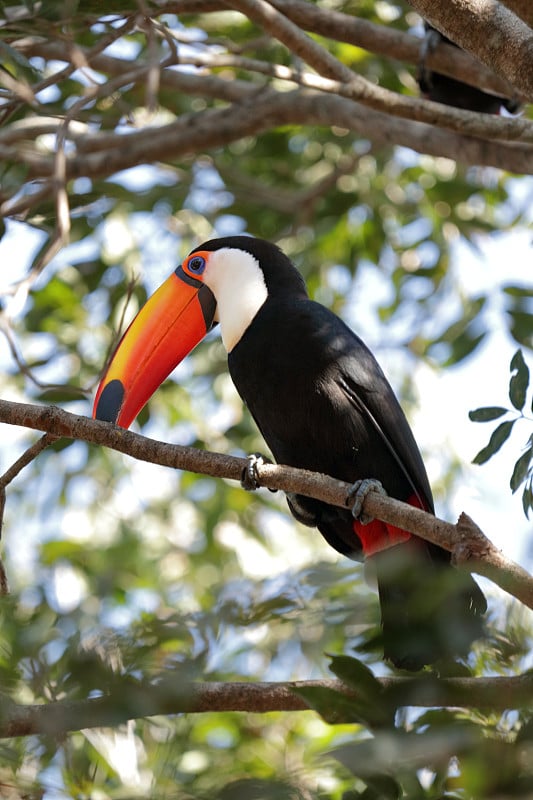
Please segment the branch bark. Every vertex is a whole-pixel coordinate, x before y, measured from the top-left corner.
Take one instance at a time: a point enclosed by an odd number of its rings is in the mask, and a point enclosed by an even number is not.
[[[255,70],[292,84],[296,83],[307,88],[325,92],[359,102],[381,112],[409,120],[443,127],[461,134],[492,140],[533,142],[533,123],[527,119],[515,118],[501,118],[441,105],[425,100],[401,95],[382,88],[357,75],[338,61],[279,13],[273,23],[270,14],[265,17],[256,10],[253,16],[268,25],[268,30],[277,34],[284,43],[308,61],[321,75],[262,62],[206,52],[183,57],[180,63],[217,68],[226,65]],[[143,78],[152,65],[140,65],[132,72],[130,62],[104,55],[83,53],[90,65],[129,83],[134,77]],[[160,85],[191,94],[213,96],[214,83],[209,83],[205,76],[193,80],[161,66]],[[219,81],[220,97],[232,101],[249,99],[260,103],[265,97],[258,94],[258,87],[245,81],[237,81],[237,86],[230,90],[227,81]],[[38,55],[49,58],[65,58],[63,46],[38,42],[21,47],[25,55]],[[106,134],[105,139],[95,134],[91,134],[90,141],[112,141],[116,145],[118,136]],[[270,103],[276,95],[281,101],[283,95],[265,87],[264,92],[270,92]],[[235,0],[235,4],[247,9],[246,0]],[[0,140],[9,141],[9,131],[3,133]],[[300,98],[293,93],[291,103],[298,103]],[[84,137],[77,136],[78,146],[83,146]],[[285,27],[279,27],[280,19],[285,21]]]
[[[436,28],[465,50],[473,54],[491,69],[504,77],[524,95],[529,101],[533,103],[533,70],[525,66],[533,64],[533,32],[527,24],[510,10],[496,0],[449,0],[445,3],[436,3],[432,0],[410,0],[410,4]]]
[[[530,0],[503,0],[503,4],[530,26],[533,27],[533,5]]]
[[[251,80],[226,80],[210,74],[191,74],[165,68],[180,63],[204,63],[208,69],[218,69],[225,57],[209,47],[194,55],[185,54],[166,36],[171,55],[159,63],[153,56],[144,64],[111,57],[101,52],[109,37],[105,37],[93,48],[82,48],[72,41],[27,37],[14,39],[10,46],[29,57],[35,55],[67,64],[28,89],[32,94],[34,110],[44,118],[49,110],[36,99],[42,88],[65,80],[80,65],[103,71],[108,80],[91,88],[69,111],[64,121],[47,119],[42,128],[75,144],[66,155],[64,180],[80,177],[104,177],[142,163],[155,163],[225,146],[242,137],[261,134],[281,124],[343,127],[375,142],[378,146],[403,145],[422,153],[447,157],[465,164],[492,166],[521,174],[533,172],[533,124],[528,119],[507,119],[478,114],[387,91],[360,76],[309,35],[307,31],[367,48],[386,57],[418,62],[420,39],[340,12],[322,9],[302,0],[179,0],[158,3],[152,17],[167,13],[207,13],[231,7],[238,9],[312,66],[317,73],[225,54],[226,63],[247,72]],[[123,134],[88,131],[81,118],[88,102],[132,83],[140,87],[152,85],[155,72],[158,84],[181,93],[224,100],[231,105],[182,116],[172,124]],[[24,213],[57,194],[55,182],[59,158],[43,149],[24,119],[5,125],[0,135],[0,159],[25,166],[27,180],[44,180],[39,192],[20,193],[14,187],[0,192],[0,213],[5,216]],[[499,94],[516,95],[515,88],[505,84],[460,49],[444,45],[428,55],[427,66],[457,78],[469,80]],[[454,0],[454,5],[503,8],[501,41],[496,49],[508,52],[508,37],[519,29],[521,52],[512,51],[519,74],[530,74],[520,66],[528,62],[526,23],[492,0]],[[6,118],[24,102],[14,90],[12,102],[7,104]],[[133,16],[111,35],[112,42],[135,24]],[[465,28],[463,35],[469,37],[474,53],[479,33]],[[150,32],[164,36],[161,25],[146,18]],[[285,82],[284,91],[276,91],[272,78]],[[264,75],[262,87],[254,80],[258,72]],[[482,42],[483,47],[493,47],[494,42]],[[512,17],[519,28],[508,25]],[[80,120],[73,118],[78,108]],[[297,83],[300,88],[286,91]]]
[[[114,691],[102,697],[80,701],[59,701],[41,705],[19,705],[0,698],[0,738],[45,734],[55,736],[86,728],[116,726],[130,719],[169,714],[223,712],[266,713],[274,711],[305,711],[311,708],[297,691],[312,688],[330,689],[350,697],[357,697],[357,693],[338,680],[299,681],[282,683],[220,682],[195,683],[183,682],[179,675],[164,675],[160,682],[139,683],[126,679],[118,682]],[[376,679],[382,686],[382,699],[385,706],[394,709],[408,706],[423,707],[446,706],[488,709],[495,712],[530,706],[533,694],[533,675],[526,674],[512,677],[438,679],[432,676],[416,678],[388,677]]]
[[[153,440],[118,427],[67,412],[54,406],[37,406],[0,400],[0,422],[24,427],[108,447],[140,460],[211,476],[240,480],[247,463],[246,459]],[[456,565],[488,578],[533,610],[533,577],[517,564],[506,558],[464,514],[457,526],[397,500],[369,492],[364,502],[364,513],[406,530],[451,552]],[[282,465],[265,464],[258,467],[259,483],[265,487],[306,495],[336,506],[345,507],[351,485],[330,477]]]
[[[454,159],[463,163],[488,165],[518,173],[533,173],[532,145],[518,143],[500,144],[442,130],[434,126],[384,114],[341,97],[303,89],[284,92],[247,86],[244,99],[226,108],[182,115],[177,121],[165,126],[145,129],[127,136],[98,134],[76,140],[78,152],[66,160],[66,179],[85,176],[96,177],[106,176],[139,164],[175,158],[222,146],[248,135],[257,135],[281,124],[319,125],[329,127],[333,124],[361,134],[382,145],[403,145],[422,152]],[[5,146],[0,143],[0,158],[13,162],[24,162],[28,177],[51,179],[54,173],[54,157],[40,154],[31,143],[24,141],[20,150],[12,145]],[[213,92],[215,77],[204,78],[176,73],[175,82],[180,82],[182,89],[197,92],[200,86],[209,82]],[[235,95],[241,88],[219,78],[216,86],[219,91]],[[490,124],[515,124],[516,120],[495,119]],[[4,214],[9,213],[9,199],[1,207]],[[461,112],[470,117],[483,116],[468,112]],[[438,104],[428,104],[438,109]]]
[[[330,9],[325,10],[301,0],[271,0],[271,3],[294,22],[306,30],[359,47],[386,58],[418,65],[420,58],[421,39],[390,27],[376,24],[360,18]],[[461,81],[466,81],[495,94],[512,97],[516,96],[516,89],[467,53],[449,45],[444,45],[426,56],[426,64],[431,69]],[[529,0],[513,0],[517,3]]]

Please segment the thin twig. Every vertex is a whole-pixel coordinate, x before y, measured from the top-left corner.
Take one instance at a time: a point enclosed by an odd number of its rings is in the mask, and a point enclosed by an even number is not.
[[[42,390],[59,390],[64,393],[72,393],[73,396],[81,396],[89,394],[91,389],[47,382],[43,382],[36,376],[19,351],[16,342],[14,333],[11,326],[11,321],[8,317],[5,311],[0,311],[0,332],[4,334],[12,357],[15,362],[20,373],[30,380],[36,387]],[[11,288],[2,293],[6,295],[11,293]]]
[[[59,40],[58,45],[62,55],[57,59],[64,62],[66,51],[70,57],[67,66],[48,76],[31,87],[31,91],[36,95],[50,86],[56,85],[62,81],[68,79],[77,69],[88,64],[89,60],[104,50],[131,30],[134,25],[134,17],[128,17],[122,25],[113,29],[110,33],[100,39],[95,46],[85,51],[72,43]],[[13,114],[22,104],[20,99],[1,108],[2,115],[1,120],[4,125],[9,115]],[[32,41],[41,41],[39,37],[29,37],[22,40],[26,46]],[[13,44],[18,45],[17,40]]]
[[[0,476],[0,486],[4,489],[16,478],[23,468],[30,464],[41,452],[56,441],[60,437],[48,431],[36,442],[25,451],[11,466],[4,474]]]
[[[103,376],[107,368],[110,359],[121,339],[125,329],[125,321],[127,312],[133,293],[139,279],[134,275],[128,282],[124,296],[120,318],[116,330],[113,335],[109,344],[101,371],[97,379],[98,382]]]
[[[47,447],[57,440],[57,436],[51,433],[45,433],[42,437],[22,454],[0,478],[0,537],[1,539],[6,498],[6,488],[9,483],[16,478],[22,469],[30,463]],[[0,557],[0,597],[9,594],[9,586],[5,567]]]

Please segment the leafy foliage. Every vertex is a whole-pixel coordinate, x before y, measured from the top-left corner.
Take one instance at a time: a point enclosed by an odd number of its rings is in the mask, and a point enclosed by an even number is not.
[[[509,396],[513,409],[501,407],[484,407],[471,411],[469,416],[472,421],[479,422],[492,421],[510,413],[514,413],[514,418],[500,423],[493,432],[488,443],[474,458],[474,463],[483,464],[495,455],[509,438],[516,423],[521,420],[531,423],[531,418],[527,417],[524,411],[526,404],[530,378],[530,372],[520,348],[514,355],[510,364],[511,377],[509,383]],[[515,463],[510,482],[510,487],[514,494],[525,483],[522,494],[522,501],[524,512],[528,518],[529,511],[533,508],[533,434],[531,434],[524,448],[522,454]],[[533,413],[533,400],[530,408]]]
[[[522,179],[489,169],[476,169],[365,138],[330,119],[320,126],[281,125],[210,149],[203,148],[124,171],[96,168],[103,136],[119,134],[121,151],[130,147],[132,132],[154,135],[167,123],[198,119],[199,111],[220,109],[223,99],[206,91],[210,78],[261,89],[264,76],[238,65],[195,67],[193,56],[244,55],[270,66],[300,66],[290,53],[238,14],[194,4],[46,0],[40,4],[25,0],[0,6],[0,52],[4,75],[0,81],[2,242],[2,396],[60,405],[86,415],[99,374],[122,328],[185,251],[209,236],[245,231],[277,241],[302,269],[312,295],[345,317],[390,362],[408,411],[418,403],[409,378],[421,361],[437,372],[476,358],[490,341],[494,320],[524,352],[532,344],[531,290],[525,279],[510,282],[504,262],[493,284],[471,281],[460,258],[511,229],[527,231],[531,210]],[[527,713],[466,710],[391,711],[373,674],[389,673],[372,644],[380,637],[377,602],[359,566],[336,560],[317,534],[290,521],[283,498],[264,491],[252,496],[229,483],[130,462],[101,448],[59,441],[8,486],[3,535],[12,594],[0,602],[0,706],[79,701],[112,693],[126,703],[134,689],[188,680],[283,680],[339,676],[358,693],[355,701],[333,690],[305,690],[306,699],[318,713],[163,715],[108,729],[7,739],[0,746],[0,793],[26,797],[165,798],[236,800],[353,800],[357,798],[469,798],[531,795],[531,721]],[[163,386],[137,421],[147,435],[225,452],[264,451],[264,443],[231,387],[221,343],[214,335]],[[487,634],[462,669],[469,674],[513,675],[531,666],[532,626],[520,610],[494,599]],[[29,156],[59,155],[60,124],[69,119],[69,146],[81,158],[90,153],[95,169],[65,182],[70,229],[58,232],[60,164],[52,191]],[[415,93],[414,69],[323,36],[319,41],[362,75],[398,92]],[[515,355],[511,366],[510,409],[489,406],[471,413],[473,421],[503,420],[483,456],[490,459],[525,415],[528,387],[527,356]],[[406,2],[320,3],[402,32],[418,23]],[[4,470],[35,439],[32,434],[5,429],[0,457]],[[512,491],[524,485],[524,509],[532,506],[530,439],[513,472]],[[199,90],[175,89],[173,74],[208,78]],[[439,452],[447,494],[454,490],[454,465]],[[174,48],[183,60],[158,72],[135,69],[172,58]],[[48,261],[59,232],[65,246]]]

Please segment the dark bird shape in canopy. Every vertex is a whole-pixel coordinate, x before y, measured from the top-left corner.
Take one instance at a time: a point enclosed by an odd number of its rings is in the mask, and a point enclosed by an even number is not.
[[[462,109],[499,115],[503,107],[512,114],[518,112],[520,108],[520,102],[516,99],[492,94],[472,85],[427,68],[425,62],[428,53],[433,52],[440,43],[448,44],[458,48],[460,47],[425,21],[425,36],[421,52],[421,59],[418,70],[417,79],[422,94],[426,99]]]

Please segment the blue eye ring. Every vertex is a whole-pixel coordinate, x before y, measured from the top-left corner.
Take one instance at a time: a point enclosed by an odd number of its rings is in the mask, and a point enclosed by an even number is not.
[[[201,274],[204,270],[206,265],[206,260],[202,256],[196,255],[190,258],[187,264],[188,270],[193,273],[197,274]]]

